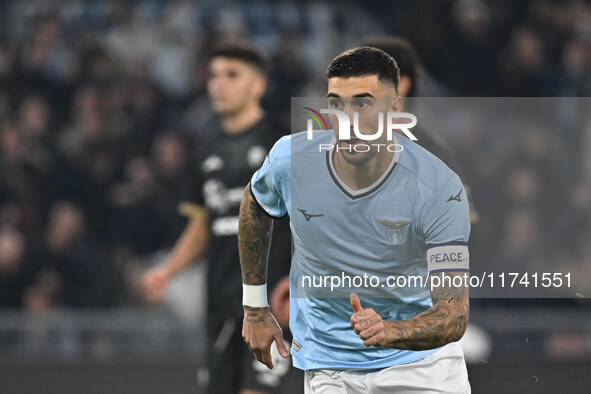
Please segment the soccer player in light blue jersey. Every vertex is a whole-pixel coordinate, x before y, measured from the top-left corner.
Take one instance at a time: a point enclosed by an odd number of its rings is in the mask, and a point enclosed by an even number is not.
[[[335,132],[300,133],[284,137],[277,142],[245,191],[240,211],[239,249],[242,269],[244,310],[243,337],[257,359],[272,369],[271,346],[274,341],[280,354],[287,358],[288,352],[283,342],[281,330],[267,305],[266,274],[273,219],[289,214],[295,248],[290,276],[291,302],[290,325],[293,335],[291,352],[295,366],[305,370],[305,388],[308,393],[395,392],[469,393],[470,387],[461,347],[456,342],[464,335],[469,313],[468,287],[465,278],[470,264],[467,245],[470,230],[469,209],[466,194],[458,176],[437,158],[404,136],[385,133],[372,141],[364,138],[385,127],[387,117],[378,114],[402,112],[402,100],[398,94],[398,70],[394,59],[379,49],[362,47],[347,51],[336,57],[328,67],[328,107],[346,114],[353,126],[356,113],[361,138],[352,131],[345,139],[334,112],[330,117]],[[394,282],[396,278],[408,278],[408,283]]]

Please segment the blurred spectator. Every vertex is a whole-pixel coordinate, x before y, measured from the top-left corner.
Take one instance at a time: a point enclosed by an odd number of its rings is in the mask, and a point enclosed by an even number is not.
[[[124,294],[122,287],[122,281],[116,269],[112,266],[107,251],[100,242],[94,239],[87,231],[85,217],[79,207],[69,202],[56,202],[50,209],[45,241],[38,257],[46,267],[56,272],[60,282],[60,287],[58,303],[66,307],[81,308],[114,307],[120,302]]]
[[[12,227],[5,226],[0,229],[0,308],[19,308],[23,306],[24,297],[26,289],[30,286],[33,281],[35,273],[34,268],[30,265],[30,261],[26,255],[26,243],[23,235]]]
[[[551,86],[552,83],[557,82],[549,73],[546,49],[539,34],[535,31],[526,27],[520,27],[513,32],[503,65],[504,70],[503,87],[502,91],[512,96],[539,96],[552,95],[556,94],[556,86]]]

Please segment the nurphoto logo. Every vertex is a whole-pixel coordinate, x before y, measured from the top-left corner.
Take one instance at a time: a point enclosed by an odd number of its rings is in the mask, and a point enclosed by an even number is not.
[[[375,141],[381,138],[386,131],[386,141],[393,141],[393,134],[395,130],[399,130],[411,140],[418,141],[417,137],[409,130],[417,124],[417,119],[415,115],[405,112],[381,112],[377,113],[378,118],[377,129],[374,133],[369,134],[360,132],[359,121],[359,112],[353,112],[353,127],[351,127],[351,123],[349,115],[343,111],[335,109],[323,109],[317,111],[309,107],[304,107],[308,112],[303,113],[311,117],[307,121],[307,139],[312,141],[314,134],[314,122],[323,131],[329,131],[327,122],[322,114],[334,115],[333,120],[336,119],[338,123],[338,141],[355,141],[355,143],[349,144],[344,148],[337,145],[337,150],[346,149],[357,152],[366,152],[372,149],[377,149],[378,151],[383,148],[393,152],[402,151],[403,147],[398,144],[385,144],[381,143],[367,144],[361,142],[365,141]],[[331,150],[336,147],[331,144],[320,144],[320,151],[325,150]],[[384,123],[384,116],[386,116],[386,120]],[[353,136],[350,134],[353,130]],[[400,122],[406,120],[408,122]]]

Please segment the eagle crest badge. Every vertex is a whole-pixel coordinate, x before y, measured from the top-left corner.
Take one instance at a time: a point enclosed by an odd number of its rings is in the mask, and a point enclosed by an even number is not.
[[[381,219],[375,218],[376,221],[383,225],[387,227],[387,238],[391,244],[395,246],[399,244],[402,240],[402,234],[400,228],[407,225],[412,222],[408,220],[402,220],[394,222],[385,219]]]

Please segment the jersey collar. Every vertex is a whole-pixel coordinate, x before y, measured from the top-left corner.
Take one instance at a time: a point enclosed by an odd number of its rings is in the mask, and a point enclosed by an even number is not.
[[[339,188],[351,199],[358,199],[367,196],[380,188],[387,180],[394,169],[399,159],[400,153],[399,151],[394,152],[392,159],[385,171],[373,184],[365,188],[357,190],[353,190],[342,181],[334,168],[332,150],[326,152],[326,161],[329,173],[332,179]],[[336,146],[336,137],[333,137],[331,141],[331,146]],[[393,143],[398,145],[398,142],[395,134],[393,134]]]

